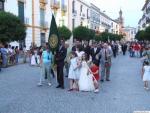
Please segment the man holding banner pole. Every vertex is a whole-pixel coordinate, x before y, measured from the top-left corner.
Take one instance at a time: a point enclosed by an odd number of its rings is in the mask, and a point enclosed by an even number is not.
[[[64,89],[64,71],[63,73],[64,66],[64,62],[67,52],[67,50],[64,45],[65,44],[63,40],[61,40],[61,45],[60,45],[58,50],[56,51],[55,60],[57,67],[57,76],[58,86],[55,88],[60,88]]]
[[[57,65],[57,72],[56,76],[57,74],[56,79],[57,77],[58,86],[55,88],[60,88],[64,89],[64,75],[63,70],[64,66],[64,62],[67,52],[67,50],[64,46],[64,41],[60,41],[60,38],[58,32],[57,26],[55,20],[54,15],[52,15],[52,18],[50,28],[49,38],[48,40],[49,46],[54,55],[55,64]]]

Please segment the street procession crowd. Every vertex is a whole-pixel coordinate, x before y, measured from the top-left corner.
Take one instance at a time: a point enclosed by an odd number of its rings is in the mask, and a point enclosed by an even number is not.
[[[23,63],[26,63],[28,58],[29,58],[29,62],[31,66],[39,66],[40,68],[41,73],[39,73],[40,76],[38,86],[42,86],[45,81],[49,86],[53,85],[51,83],[52,77],[55,77],[57,80],[58,86],[55,88],[59,88],[64,89],[64,76],[66,76],[69,80],[69,87],[68,91],[94,91],[95,93],[99,92],[100,82],[108,81],[109,83],[110,79],[110,71],[112,63],[111,61],[113,56],[115,59],[117,56],[121,54],[125,55],[128,51],[131,58],[134,57],[141,58],[142,64],[143,62],[142,71],[142,79],[144,82],[144,87],[147,91],[148,89],[148,81],[150,81],[150,42],[147,41],[143,42],[118,42],[120,41],[113,42],[115,41],[109,42],[93,42],[89,46],[89,42],[85,41],[84,42],[78,41],[74,41],[74,45],[70,48],[70,44],[62,40],[61,39],[61,43],[59,47],[56,51],[57,52],[52,52],[49,47],[49,45],[47,42],[45,45],[38,47],[33,44],[31,45],[30,50],[27,50],[25,46],[24,47],[20,49],[16,47],[9,45],[0,45],[0,72],[2,67],[5,72],[5,68],[11,65],[16,65],[20,62],[19,61],[20,56],[23,60]]]

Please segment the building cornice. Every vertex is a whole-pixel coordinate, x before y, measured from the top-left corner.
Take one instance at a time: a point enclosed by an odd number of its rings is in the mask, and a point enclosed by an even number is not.
[[[91,4],[91,8],[95,9],[96,11],[100,12],[100,8],[99,8],[92,3]]]
[[[90,8],[90,5],[85,2],[86,1],[80,0],[76,0],[78,1]]]

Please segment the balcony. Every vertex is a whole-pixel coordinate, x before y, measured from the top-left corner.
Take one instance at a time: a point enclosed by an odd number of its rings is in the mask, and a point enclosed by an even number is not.
[[[74,17],[77,15],[77,10],[72,10],[72,13]]]
[[[149,6],[146,10],[146,13],[149,14],[150,12],[150,8]]]
[[[80,15],[81,19],[85,19],[85,14],[81,12]]]
[[[28,25],[29,23],[29,18],[25,17],[24,20],[24,24]]]
[[[61,7],[61,11],[66,12],[67,12],[67,6],[66,5],[62,5]]]
[[[51,8],[55,10],[59,9],[60,7],[60,2],[55,0],[51,0]]]
[[[150,18],[148,16],[146,19],[146,24],[150,23]]]
[[[90,16],[87,16],[87,19],[90,19]]]
[[[144,29],[146,26],[145,22],[142,26]]]
[[[48,22],[46,21],[40,21],[40,27],[44,28],[48,28]]]
[[[23,2],[24,4],[25,0],[18,0],[19,2]]]
[[[48,0],[38,0],[41,2],[39,3],[47,4],[48,2]]]

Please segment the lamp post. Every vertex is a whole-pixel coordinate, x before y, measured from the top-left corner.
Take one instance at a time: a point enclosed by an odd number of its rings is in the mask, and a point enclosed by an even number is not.
[[[5,0],[0,0],[0,11],[4,11],[4,4]]]

